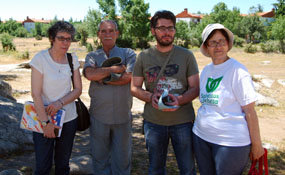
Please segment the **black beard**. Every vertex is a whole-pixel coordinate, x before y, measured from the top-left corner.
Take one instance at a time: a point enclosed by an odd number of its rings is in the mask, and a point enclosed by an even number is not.
[[[163,42],[162,39],[158,38],[156,34],[155,36],[156,40],[157,41],[159,45],[167,47],[165,46],[169,46],[172,45],[173,41],[174,41],[174,37],[172,38],[173,39],[167,42]]]

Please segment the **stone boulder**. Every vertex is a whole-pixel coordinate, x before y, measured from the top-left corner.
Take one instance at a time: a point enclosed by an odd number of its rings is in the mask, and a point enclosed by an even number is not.
[[[270,97],[267,97],[259,93],[257,93],[257,101],[254,103],[258,106],[267,105],[276,107],[279,106],[279,103],[274,99]]]
[[[0,175],[22,175],[24,174],[20,171],[15,169],[10,169],[2,171],[1,170]]]
[[[29,131],[24,130],[20,128],[20,122],[22,114],[23,108],[23,104],[17,103],[16,102],[6,98],[0,96],[0,155],[1,155],[18,150],[25,150],[29,148],[33,143],[32,138],[32,133]]]
[[[0,80],[0,96],[7,98],[11,100],[16,101],[16,100],[12,95],[12,87],[6,82],[2,80]]]

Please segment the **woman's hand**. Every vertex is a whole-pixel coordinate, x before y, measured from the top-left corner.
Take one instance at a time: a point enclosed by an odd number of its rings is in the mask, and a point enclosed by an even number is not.
[[[63,106],[59,100],[56,101],[50,104],[46,107],[46,111],[48,115],[52,116],[56,114],[58,110],[62,108]]]
[[[253,145],[251,146],[250,159],[252,160],[256,160],[260,158],[262,155],[263,157],[264,151],[264,147],[263,149],[262,145]]]
[[[58,136],[55,134],[55,130],[57,130],[61,128],[62,127],[57,126],[50,122],[45,126],[43,127],[43,131],[44,137],[49,138],[54,138]]]

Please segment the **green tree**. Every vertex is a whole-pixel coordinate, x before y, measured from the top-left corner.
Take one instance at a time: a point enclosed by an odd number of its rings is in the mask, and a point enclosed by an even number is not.
[[[263,24],[263,23],[257,15],[253,15],[255,16],[247,16],[242,19],[241,24],[241,33],[245,39],[246,37],[247,39],[248,42],[259,41],[263,38],[265,38],[265,27]]]
[[[102,16],[102,15],[98,10],[90,9],[89,9],[86,17],[85,18],[86,23],[89,35],[94,37],[97,36],[98,26],[101,20]]]
[[[27,37],[28,33],[29,32],[25,29],[27,28],[24,28],[23,26],[18,28],[17,29],[15,32],[15,36],[18,37]]]
[[[176,35],[175,43],[178,45],[180,45],[186,48],[188,48],[188,45],[190,41],[190,29],[187,23],[188,22],[182,21],[180,21],[176,23],[176,33],[175,37]]]
[[[274,38],[279,40],[281,51],[283,53],[285,53],[285,42],[284,44],[285,36],[285,16],[279,16],[276,21],[272,24],[272,34],[274,37]]]
[[[16,49],[15,45],[14,45],[12,36],[7,33],[4,33],[0,35],[0,38],[2,46],[4,52],[11,51],[9,50],[14,51],[16,50]]]
[[[146,48],[149,47],[148,43],[149,39],[150,27],[150,13],[148,13],[149,5],[148,3],[144,3],[144,0],[119,0],[119,3],[121,8],[122,18],[119,23],[120,25],[121,34],[121,38],[125,39],[129,38],[128,41],[130,37],[134,44],[134,47],[142,48]]]
[[[96,0],[99,5],[99,7],[104,13],[104,18],[113,20],[117,21],[115,0]]]
[[[278,2],[279,3],[274,3],[273,5],[275,9],[275,13],[277,18],[280,16],[285,16],[285,0],[277,0]]]

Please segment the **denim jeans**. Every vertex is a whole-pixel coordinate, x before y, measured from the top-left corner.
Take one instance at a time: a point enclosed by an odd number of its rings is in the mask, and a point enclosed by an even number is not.
[[[130,175],[131,169],[131,155],[132,133],[131,129],[132,121],[126,123],[120,124],[105,124],[97,120],[93,117],[91,117],[90,136],[91,150],[94,175]]]
[[[52,167],[53,160],[53,156],[54,154],[55,170],[55,175],[68,175],[70,170],[69,164],[69,160],[71,155],[73,144],[74,139],[77,127],[77,119],[75,119],[71,121],[63,124],[61,135],[61,136],[53,139],[47,138],[44,137],[43,134],[39,133],[33,132],[33,138],[35,150],[36,164],[36,168],[34,172],[34,175],[49,175]]]
[[[175,153],[178,166],[181,175],[196,175],[195,169],[194,158],[192,146],[192,129],[193,125],[191,122],[182,124],[169,126],[165,126],[154,124],[145,120],[144,121],[144,129],[145,133],[146,147],[148,151],[149,159],[149,175],[166,175],[166,164],[167,154],[169,141],[170,139]]]
[[[199,137],[193,133],[194,149],[196,158],[198,165],[199,170],[201,175],[241,175],[244,169],[247,164],[249,157],[250,149],[250,145],[238,147],[232,147],[219,145],[207,142]]]

